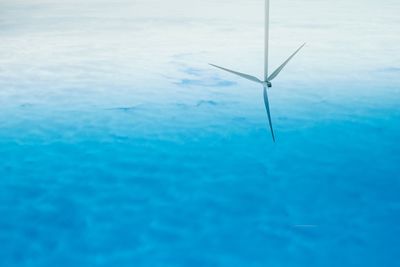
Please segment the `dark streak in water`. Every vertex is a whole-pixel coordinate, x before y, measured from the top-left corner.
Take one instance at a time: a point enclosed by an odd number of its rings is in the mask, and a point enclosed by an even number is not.
[[[30,108],[34,106],[33,104],[29,103],[23,103],[25,104],[21,104],[20,107],[21,108]]]
[[[131,112],[136,111],[141,107],[139,106],[132,106],[128,107],[123,107],[109,108],[105,110],[116,111]]]
[[[199,107],[203,105],[216,106],[218,105],[218,103],[214,101],[210,100],[202,100],[198,101],[196,106]]]
[[[227,87],[232,86],[236,84],[235,82],[227,81],[214,77],[213,78],[207,79],[182,79],[177,82],[174,82],[175,85],[188,86],[195,86],[214,87]]]

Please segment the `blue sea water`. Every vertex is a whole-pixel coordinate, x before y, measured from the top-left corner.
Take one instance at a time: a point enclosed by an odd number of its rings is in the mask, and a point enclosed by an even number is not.
[[[239,47],[227,48],[223,41],[241,33],[242,29],[230,29],[231,16],[207,24],[207,20],[180,20],[180,9],[172,8],[171,18],[163,13],[150,18],[129,19],[130,12],[158,2],[139,1],[131,6],[125,0],[116,5],[92,0],[78,9],[71,8],[73,1],[62,4],[4,1],[4,19],[0,20],[1,37],[4,41],[0,47],[0,158],[0,266],[194,266],[400,266],[400,234],[400,123],[399,56],[395,53],[396,29],[400,23],[394,14],[399,5],[392,1],[386,2],[386,22],[382,24],[379,17],[357,36],[353,36],[352,28],[366,17],[350,17],[335,30],[328,19],[317,25],[306,24],[296,29],[295,37],[326,37],[310,45],[275,83],[269,94],[277,143],[272,142],[263,105],[261,88],[211,69],[204,63],[212,59],[254,70],[260,65],[250,65],[262,51],[262,46],[247,59],[236,60],[246,55],[233,53]],[[329,30],[346,37],[348,41],[329,44]],[[277,54],[285,56],[292,40],[284,40]],[[280,24],[277,17],[273,22],[277,30],[288,31],[292,27]],[[247,44],[244,37],[242,51],[249,51],[261,42]],[[377,33],[379,38],[372,42],[354,44]],[[199,37],[199,46],[184,36]],[[210,44],[210,49],[205,46],[218,35],[222,40]],[[263,21],[245,21],[244,25],[252,25]],[[257,36],[262,27],[249,34]],[[371,5],[363,11],[371,11],[375,6]],[[132,9],[123,13],[126,4]],[[343,7],[331,6],[341,12]],[[135,37],[125,36],[130,31]]]

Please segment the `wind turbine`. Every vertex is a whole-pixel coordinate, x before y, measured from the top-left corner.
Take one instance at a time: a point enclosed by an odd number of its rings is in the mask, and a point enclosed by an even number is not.
[[[272,87],[271,81],[278,76],[278,75],[282,70],[288,63],[305,45],[305,43],[298,48],[289,58],[270,75],[268,73],[268,67],[269,45],[269,11],[270,7],[269,0],[265,0],[265,39],[264,62],[264,77],[262,81],[256,77],[243,73],[235,71],[212,64],[209,65],[231,73],[239,76],[245,79],[261,84],[263,87],[263,91],[264,101],[269,123],[273,141],[275,142],[275,137],[272,125],[267,89]]]

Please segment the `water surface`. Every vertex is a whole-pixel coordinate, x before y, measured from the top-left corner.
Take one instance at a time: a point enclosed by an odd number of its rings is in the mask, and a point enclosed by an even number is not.
[[[154,1],[63,1],[1,1],[0,6],[0,266],[352,266],[398,266],[400,224],[399,173],[400,99],[399,80],[400,70],[398,48],[400,37],[399,2],[391,0],[376,3],[372,1],[272,1],[271,68],[275,67],[304,41],[309,43],[274,83],[270,92],[271,110],[278,143],[272,142],[263,105],[261,88],[209,67],[209,62],[261,76],[262,70],[263,1]]]

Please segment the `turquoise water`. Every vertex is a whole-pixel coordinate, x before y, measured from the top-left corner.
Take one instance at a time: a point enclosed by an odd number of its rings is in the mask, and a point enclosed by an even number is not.
[[[168,19],[157,13],[162,19],[128,19],[123,4],[113,5],[91,3],[75,10],[67,4],[59,6],[43,2],[39,5],[23,2],[5,4],[7,11],[0,25],[2,30],[0,85],[0,266],[341,266],[399,266],[400,206],[399,190],[400,152],[399,68],[395,46],[398,37],[389,31],[381,32],[377,41],[354,44],[383,28],[395,29],[399,21],[388,8],[385,14],[388,21],[381,25],[378,18],[358,36],[352,36],[353,20],[347,20],[334,29],[326,26],[330,21],[321,19],[322,30],[308,25],[296,28],[295,38],[327,37],[310,45],[275,83],[269,94],[277,142],[272,142],[263,105],[261,88],[208,68],[206,62],[213,60],[250,70],[258,70],[260,65],[249,65],[262,50],[251,41],[241,51],[259,50],[238,62],[237,45],[227,49],[223,43],[205,46],[219,34],[222,40],[233,38],[243,29],[225,29],[231,22],[231,16],[213,22],[214,31],[203,21],[177,21],[180,9]],[[292,50],[291,40],[283,39],[283,48],[275,48],[277,62]],[[330,44],[329,29],[347,37],[349,41]],[[273,25],[284,32],[292,27],[280,25],[277,16]],[[394,10],[399,7],[389,0],[386,5]],[[140,8],[147,9],[147,3],[138,1]],[[16,15],[28,16],[27,23]],[[189,39],[199,36],[197,45]],[[260,28],[248,34],[257,36]],[[128,29],[134,37],[125,36]]]

